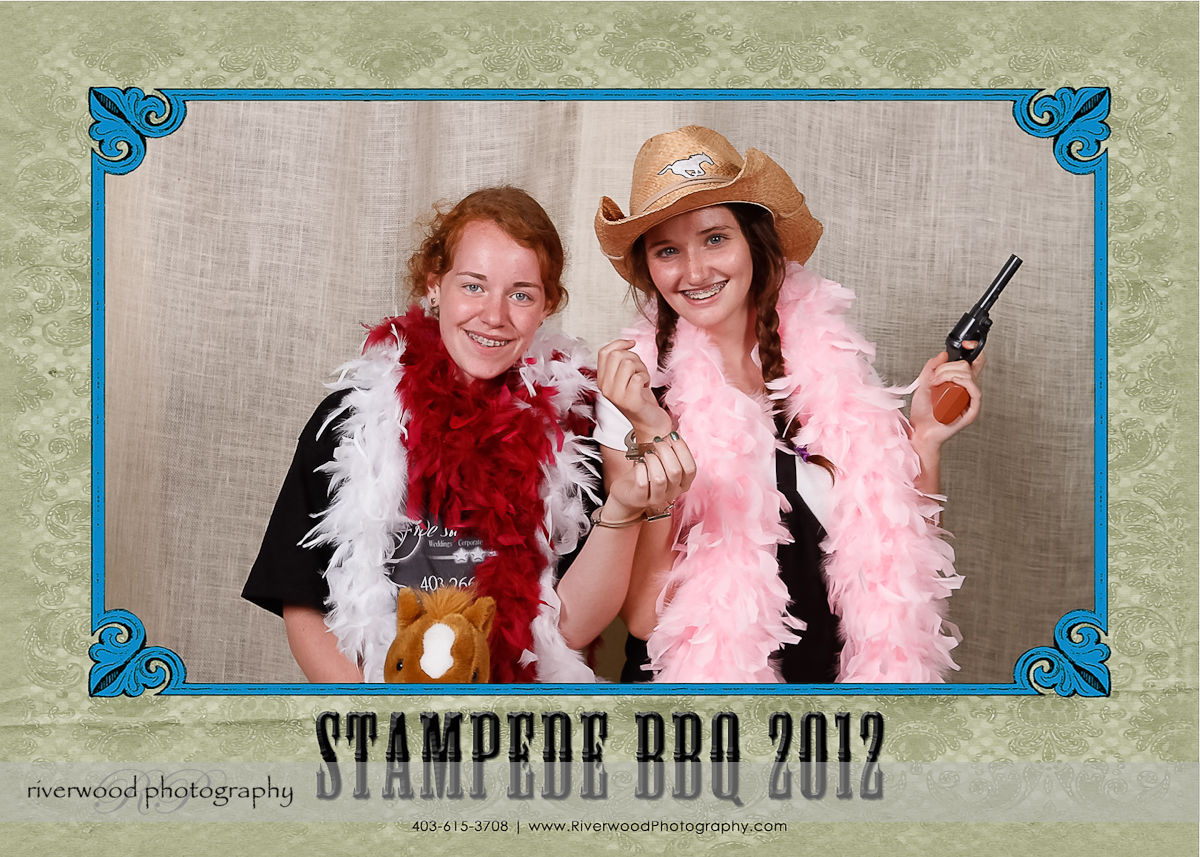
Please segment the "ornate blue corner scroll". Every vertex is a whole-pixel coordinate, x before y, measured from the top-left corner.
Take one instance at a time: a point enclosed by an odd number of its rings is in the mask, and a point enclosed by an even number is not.
[[[94,121],[89,129],[89,136],[98,143],[98,165],[106,172],[117,174],[128,173],[137,167],[145,156],[147,138],[161,138],[180,128],[187,112],[183,98],[177,95],[155,93],[146,94],[139,88],[94,87],[89,90],[89,108]]]
[[[1106,632],[1107,597],[1106,588],[1106,472],[1107,451],[1106,386],[1107,190],[1106,153],[1103,143],[1111,134],[1107,121],[1112,102],[1108,87],[1059,88],[1052,95],[1044,91],[1026,94],[1014,99],[1013,117],[1020,128],[1038,138],[1053,138],[1053,153],[1059,165],[1074,175],[1096,174],[1096,296],[1095,345],[1097,356],[1097,389],[1095,442],[1097,498],[1096,557],[1096,611],[1076,610],[1061,618],[1054,629],[1055,646],[1036,647],[1023,654],[1013,670],[1017,686],[1034,692],[1053,690],[1061,696],[1108,696],[1111,688],[1107,661],[1112,650],[1100,640]]]
[[[1067,614],[1057,623],[1054,635],[1056,645],[1034,648],[1022,655],[1014,669],[1014,677],[1018,685],[1034,691],[1040,689],[1053,690],[1061,696],[1079,695],[1093,697],[1110,695],[1110,677],[1106,663],[1111,649],[1101,641],[1101,633],[1108,633],[1105,623],[1092,611],[1078,610]]]
[[[140,165],[146,153],[146,139],[165,137],[180,127],[187,113],[184,99],[178,95],[144,92],[141,88],[93,87],[89,89],[89,108],[93,121],[88,134],[98,145],[93,153],[93,315],[92,319],[93,415],[93,615],[103,609],[103,573],[97,573],[97,557],[103,557],[103,475],[104,341],[103,337],[104,203],[103,174],[125,175]],[[172,691],[182,688],[187,671],[180,656],[165,647],[147,646],[145,629],[139,618],[126,610],[110,610],[94,618],[93,632],[99,638],[88,650],[93,664],[89,672],[89,693],[95,697],[139,696],[146,690]]]
[[[1094,172],[1102,161],[1103,150],[1100,144],[1110,136],[1110,130],[1106,122],[1110,107],[1110,90],[1106,87],[1087,87],[1076,89],[1061,87],[1052,94],[1028,94],[1017,99],[1014,105],[1014,118],[1020,127],[1033,136],[1054,139],[1054,157],[1063,168],[1078,175]]]
[[[144,690],[155,689],[166,692],[180,688],[183,684],[187,669],[177,654],[166,648],[146,646],[145,630],[140,620],[129,611],[113,610],[102,614],[98,630],[99,640],[90,647],[89,654],[94,663],[89,673],[89,689],[92,696],[113,697],[122,695],[139,696]]]
[[[167,694],[326,695],[453,693],[471,695],[653,695],[776,694],[1036,695],[1053,690],[1060,696],[1106,696],[1110,693],[1109,648],[1101,639],[1107,632],[1106,410],[1107,164],[1104,143],[1109,136],[1110,91],[1105,87],[1059,88],[1055,91],[1022,89],[960,90],[235,90],[177,89],[145,92],[140,88],[94,87],[89,90],[90,136],[97,144],[92,154],[92,248],[93,270],[92,363],[92,616],[97,641],[90,648],[89,688],[92,696],[139,696],[146,690]],[[1073,610],[1056,623],[1053,645],[1034,647],[1018,659],[1012,683],[923,685],[856,684],[832,685],[575,685],[499,686],[216,684],[188,683],[183,659],[170,649],[146,645],[146,630],[137,615],[121,609],[106,610],[104,591],[104,178],[133,172],[146,156],[147,140],[165,137],[182,126],[189,101],[414,101],[482,100],[779,101],[1010,101],[1016,125],[1034,137],[1053,140],[1053,157],[1067,172],[1095,177],[1095,340],[1096,353],[1095,454],[1096,463],[1095,610]]]

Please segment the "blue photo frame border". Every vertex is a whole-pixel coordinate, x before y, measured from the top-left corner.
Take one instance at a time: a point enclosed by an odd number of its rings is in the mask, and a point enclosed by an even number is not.
[[[1036,89],[810,89],[789,90],[493,89],[454,90],[317,89],[168,89],[146,92],[139,88],[95,87],[89,89],[90,135],[96,144],[91,154],[92,295],[91,594],[93,643],[90,648],[89,692],[93,697],[138,696],[147,690],[166,695],[414,695],[535,696],[558,695],[626,696],[733,695],[1037,695],[1051,690],[1061,696],[1107,696],[1110,692],[1107,635],[1107,292],[1108,170],[1106,146],[1111,95],[1107,87]],[[1095,361],[1094,443],[1094,516],[1095,570],[1093,607],[1069,612],[1055,624],[1052,644],[1033,648],[1018,658],[1011,683],[961,684],[651,684],[437,685],[356,684],[238,684],[188,683],[183,659],[168,648],[147,645],[145,627],[133,612],[106,608],[104,588],[105,515],[104,486],[105,181],[108,175],[123,175],[137,168],[146,154],[148,140],[165,137],[182,126],[189,101],[266,101],[463,100],[632,100],[636,101],[741,100],[814,101],[851,100],[1010,101],[1017,126],[1034,136],[1051,140],[1056,161],[1069,172],[1094,178],[1094,325]]]

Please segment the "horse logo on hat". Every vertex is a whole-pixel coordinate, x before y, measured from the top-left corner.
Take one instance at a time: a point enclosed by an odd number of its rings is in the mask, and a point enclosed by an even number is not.
[[[679,176],[687,178],[695,178],[705,175],[703,164],[713,165],[714,161],[706,154],[702,152],[677,160],[665,166],[657,175],[664,175],[668,170]]]

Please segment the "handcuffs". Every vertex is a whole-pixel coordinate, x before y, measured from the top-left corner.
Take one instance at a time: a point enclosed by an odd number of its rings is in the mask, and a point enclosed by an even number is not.
[[[671,517],[676,502],[672,501],[664,509],[654,514],[647,513],[641,517],[618,523],[609,523],[601,520],[601,511],[603,507],[599,507],[591,514],[591,520],[594,525],[609,528],[621,528],[631,526],[641,521],[652,522]],[[635,462],[643,462],[646,454],[654,451],[655,444],[662,442],[663,438],[657,436],[652,442],[638,443],[634,431],[632,427],[625,437],[624,441],[626,448],[625,455],[626,459]],[[672,431],[668,436],[672,439],[677,440],[681,439],[677,431]]]

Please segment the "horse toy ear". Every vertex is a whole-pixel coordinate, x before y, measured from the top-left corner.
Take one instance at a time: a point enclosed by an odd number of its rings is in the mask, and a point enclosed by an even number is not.
[[[407,587],[403,587],[398,591],[397,600],[397,630],[398,634],[404,626],[413,624],[424,611],[417,591]]]
[[[485,639],[490,635],[496,611],[496,606],[493,598],[485,596],[479,598],[463,612],[464,617],[481,632]]]
[[[389,649],[384,666],[384,677],[387,682],[413,683],[466,683],[487,682],[490,678],[490,656],[487,641],[495,615],[495,601],[489,597],[476,598],[473,591],[452,587],[443,587],[431,592],[422,592],[402,587],[397,594],[397,634]]]

